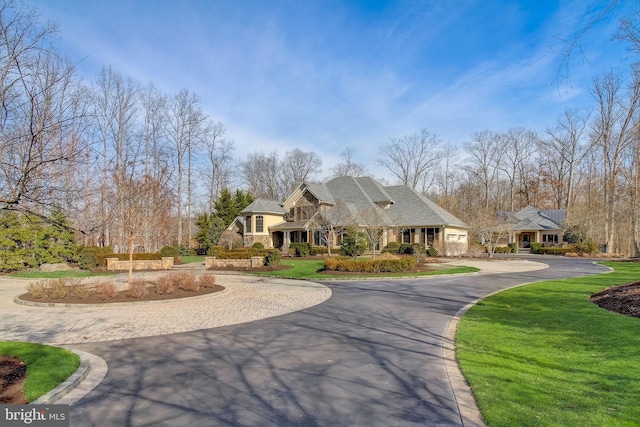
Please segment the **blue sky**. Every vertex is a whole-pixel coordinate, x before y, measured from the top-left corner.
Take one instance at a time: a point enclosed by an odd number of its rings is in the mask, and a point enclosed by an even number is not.
[[[600,22],[583,40],[582,51],[571,58],[571,79],[558,82],[561,54],[567,41],[596,12],[603,2],[526,0],[514,1],[471,0],[409,1],[340,1],[328,0],[256,1],[242,0],[220,1],[26,0],[38,9],[42,18],[59,23],[59,50],[79,63],[80,75],[87,81],[93,81],[101,67],[106,65],[142,83],[154,82],[164,93],[173,94],[184,88],[197,93],[207,114],[227,125],[228,136],[235,141],[239,158],[251,151],[313,150],[322,156],[324,173],[339,160],[339,154],[347,145],[356,149],[356,158],[377,176],[375,162],[378,147],[393,138],[427,129],[439,135],[445,143],[461,145],[473,132],[487,130],[501,131],[518,126],[544,131],[565,108],[590,107],[589,89],[594,76],[615,67],[628,66],[625,45],[610,39],[616,25],[615,18]]]

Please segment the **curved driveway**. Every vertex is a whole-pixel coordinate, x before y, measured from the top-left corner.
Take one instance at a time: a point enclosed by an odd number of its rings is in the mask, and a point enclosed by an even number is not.
[[[333,292],[332,298],[322,304],[297,312],[244,324],[162,336],[77,345],[78,349],[97,354],[107,361],[110,370],[101,384],[71,408],[72,426],[354,426],[462,425],[461,419],[442,358],[445,329],[452,317],[469,302],[495,291],[523,283],[562,277],[574,277],[607,271],[588,260],[535,256],[534,260],[548,263],[551,268],[523,273],[447,276],[407,280],[346,281],[324,282]]]

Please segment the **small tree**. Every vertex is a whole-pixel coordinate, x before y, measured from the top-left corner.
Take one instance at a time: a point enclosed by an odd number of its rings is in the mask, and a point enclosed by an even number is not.
[[[233,249],[233,247],[238,246],[242,244],[242,239],[237,232],[229,230],[225,230],[221,235],[218,241],[218,245],[225,247],[229,250]]]
[[[368,207],[370,208],[363,209],[358,212],[358,224],[364,227],[364,232],[367,237],[370,249],[371,248],[373,260],[375,260],[376,252],[376,247],[380,246],[381,241],[391,227],[387,216],[383,212],[381,208],[373,207]]]
[[[354,261],[358,256],[363,254],[369,247],[369,243],[367,235],[363,232],[354,227],[351,227],[346,230],[341,243],[341,251],[343,255],[353,257]]]
[[[346,204],[341,200],[337,200],[334,206],[327,210],[317,212],[312,219],[310,227],[321,234],[326,244],[328,256],[331,256],[331,250],[335,240],[335,236],[342,232],[352,221],[351,214]]]
[[[485,245],[489,257],[492,258],[495,251],[496,243],[503,237],[509,234],[509,233],[513,228],[513,223],[511,219],[506,217],[499,217],[495,215],[488,215],[485,217],[479,217],[472,221],[468,222],[472,231],[477,235],[481,244]]]

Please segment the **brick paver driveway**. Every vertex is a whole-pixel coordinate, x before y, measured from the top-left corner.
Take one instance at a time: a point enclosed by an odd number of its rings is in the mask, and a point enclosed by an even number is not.
[[[442,349],[444,332],[451,318],[464,306],[480,296],[521,283],[561,277],[573,277],[606,271],[588,260],[547,257],[531,257],[550,265],[547,269],[521,273],[473,275],[406,280],[324,282],[333,292],[332,297],[322,304],[297,312],[244,324],[161,336],[77,345],[78,349],[97,354],[107,361],[109,370],[104,381],[71,409],[72,426],[368,426],[462,425],[460,415],[445,368]]]

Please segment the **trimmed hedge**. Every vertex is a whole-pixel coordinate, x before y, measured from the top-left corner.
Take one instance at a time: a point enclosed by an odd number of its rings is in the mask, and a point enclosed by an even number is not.
[[[290,249],[296,250],[295,251],[295,253],[297,257],[306,257],[311,255],[312,253],[312,248],[311,244],[307,242],[301,243],[300,243],[295,242],[290,244]]]
[[[281,254],[280,250],[276,249],[270,249],[265,257],[265,266],[276,266],[280,265],[281,261]]]
[[[229,251],[223,252],[218,255],[217,258],[222,259],[249,259],[256,256],[268,256],[268,250],[260,250],[249,248],[239,248],[241,249],[236,249]]]
[[[570,252],[575,252],[574,248],[572,247],[543,247],[539,249],[538,249],[536,253],[538,254],[559,255],[564,255]]]
[[[416,264],[416,259],[412,256],[404,256],[398,259],[380,260],[355,261],[350,258],[344,257],[333,257],[325,260],[325,270],[352,272],[372,273],[387,272],[391,272],[395,273],[408,271],[414,268]]]

